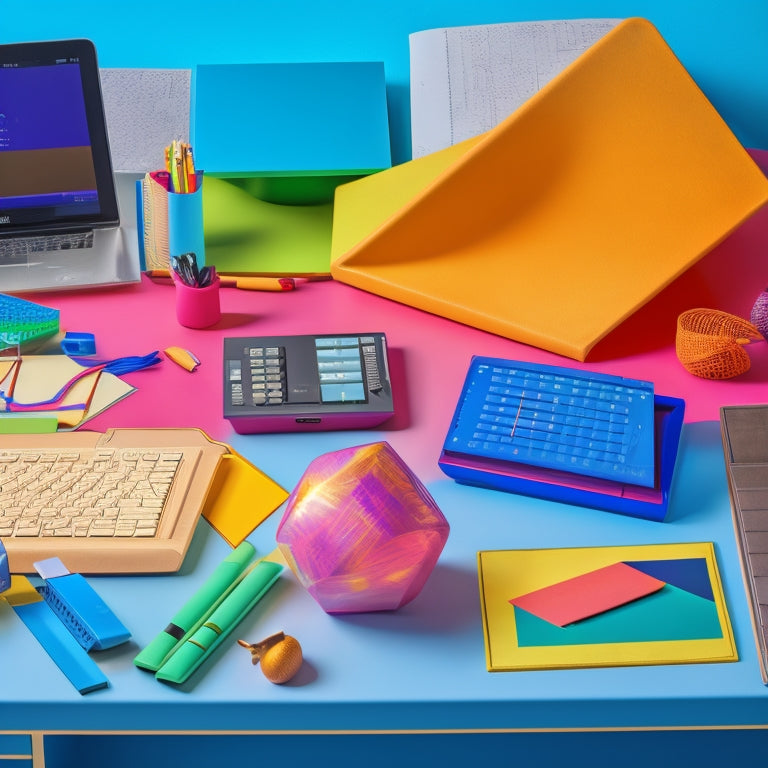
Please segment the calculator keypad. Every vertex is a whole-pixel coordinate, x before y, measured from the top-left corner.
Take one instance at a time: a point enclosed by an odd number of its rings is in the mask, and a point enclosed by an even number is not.
[[[285,348],[277,346],[264,347],[260,346],[252,346],[247,349],[243,359],[232,359],[228,361],[228,382],[231,401],[233,406],[251,405],[258,406],[283,404],[286,400]]]
[[[285,351],[283,347],[263,347],[257,346],[249,348],[248,359],[251,387],[251,404],[256,405],[279,405],[286,401]]]

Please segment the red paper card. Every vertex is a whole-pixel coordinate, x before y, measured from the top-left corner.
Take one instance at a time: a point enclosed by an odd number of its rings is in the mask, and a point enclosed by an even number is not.
[[[510,603],[555,625],[562,626],[599,614],[655,592],[662,588],[665,582],[648,575],[624,563],[620,562],[566,580],[511,599]]]

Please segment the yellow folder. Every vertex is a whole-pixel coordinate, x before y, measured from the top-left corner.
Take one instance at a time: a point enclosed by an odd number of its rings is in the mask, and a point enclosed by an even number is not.
[[[529,550],[487,550],[478,552],[478,570],[487,670],[495,671],[724,662],[738,661],[738,653],[712,542],[689,542],[664,544]],[[664,581],[661,590],[561,627],[514,605],[514,598],[621,562]],[[596,595],[582,593],[581,598],[591,601]],[[608,594],[616,592],[614,584],[605,588]]]
[[[582,361],[597,342],[705,254],[768,200],[768,181],[653,26],[644,19],[628,19],[616,27],[502,123],[482,136],[339,187],[335,194],[331,273],[337,280],[456,321]]]

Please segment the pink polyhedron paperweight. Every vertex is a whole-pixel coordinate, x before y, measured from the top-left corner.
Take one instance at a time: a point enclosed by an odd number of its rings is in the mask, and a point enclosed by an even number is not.
[[[310,464],[287,501],[286,510],[277,530],[278,546],[297,578],[328,614],[394,610],[413,600],[425,584],[437,561],[449,534],[449,524],[425,487],[387,442],[377,442],[321,455]]]

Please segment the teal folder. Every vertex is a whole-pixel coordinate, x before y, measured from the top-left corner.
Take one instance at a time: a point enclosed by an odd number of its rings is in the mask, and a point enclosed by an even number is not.
[[[704,638],[719,638],[723,636],[715,602],[667,584],[659,592],[606,612],[563,627],[556,626],[521,609],[515,608],[518,646],[522,647],[535,646],[570,645],[598,643],[649,642],[693,640]]]
[[[289,177],[361,175],[390,167],[391,161],[383,62],[322,62],[316,63],[199,64],[195,72],[193,140],[197,166],[208,175],[227,177]]]

